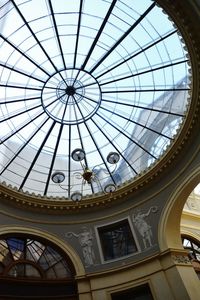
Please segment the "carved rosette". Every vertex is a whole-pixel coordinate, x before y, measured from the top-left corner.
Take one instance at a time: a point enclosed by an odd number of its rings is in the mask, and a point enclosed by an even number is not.
[[[183,265],[181,264],[187,265],[191,265],[191,263],[188,256],[179,254],[175,255],[172,255],[172,259],[175,264],[179,264]]]

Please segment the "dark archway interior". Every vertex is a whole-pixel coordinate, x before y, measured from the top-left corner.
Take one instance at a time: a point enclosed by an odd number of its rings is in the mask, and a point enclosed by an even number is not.
[[[75,271],[71,261],[63,251],[50,242],[36,237],[17,234],[13,234],[0,237],[0,299],[77,299],[77,287],[74,279]]]

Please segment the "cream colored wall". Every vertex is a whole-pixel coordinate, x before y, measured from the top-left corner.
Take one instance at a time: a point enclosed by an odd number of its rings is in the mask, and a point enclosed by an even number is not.
[[[80,300],[89,300],[93,299],[98,300],[111,300],[111,294],[138,286],[147,283],[149,284],[154,299],[179,300],[187,300],[191,299],[195,300],[199,300],[200,295],[199,290],[200,288],[198,279],[191,265],[187,260],[179,262],[173,257],[183,257],[184,251],[180,252],[174,251],[171,254],[170,250],[169,252],[157,257],[151,258],[137,264],[119,268],[120,269],[111,272],[88,275],[88,278],[90,282],[91,298],[90,297],[90,293],[84,293],[80,287]],[[82,288],[84,285],[82,282]]]
[[[197,240],[200,241],[200,211],[199,207],[197,210],[198,205],[200,204],[199,200],[200,197],[195,195],[196,194],[192,193],[189,198],[183,210],[181,218],[181,234],[187,235],[192,237]],[[192,204],[191,203],[195,203],[198,204],[194,206],[190,206]],[[188,204],[189,201],[189,205]]]

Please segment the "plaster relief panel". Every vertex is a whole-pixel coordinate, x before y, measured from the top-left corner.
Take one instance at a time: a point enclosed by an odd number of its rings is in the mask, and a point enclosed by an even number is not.
[[[66,238],[71,239],[75,238],[78,239],[79,244],[81,248],[85,266],[90,266],[94,265],[96,260],[95,255],[93,244],[94,234],[93,236],[92,230],[85,226],[82,227],[82,232],[78,233],[79,234],[72,232],[67,232],[65,235]]]
[[[158,211],[158,207],[156,206],[152,206],[146,212],[141,210],[139,210],[135,213],[133,213],[132,217],[132,221],[137,230],[138,233],[142,239],[143,244],[143,248],[146,249],[153,247],[153,236],[152,225],[151,225],[149,220],[148,219],[149,215],[153,213],[153,214],[157,212]]]

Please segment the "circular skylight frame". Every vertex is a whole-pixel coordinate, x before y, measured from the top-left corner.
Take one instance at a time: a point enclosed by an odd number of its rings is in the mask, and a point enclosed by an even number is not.
[[[32,26],[38,21],[28,20],[12,34],[5,37],[1,35],[2,48],[8,44],[13,50],[5,60],[1,74],[5,83],[0,84],[5,96],[5,104],[1,102],[1,107],[5,106],[1,111],[1,119],[3,123],[7,117],[6,134],[2,137],[1,152],[5,158],[1,165],[1,180],[21,190],[49,196],[63,196],[70,199],[70,194],[77,190],[81,190],[81,182],[72,182],[73,174],[81,171],[80,163],[72,166],[71,159],[71,153],[76,148],[83,148],[86,154],[84,164],[96,170],[103,187],[110,183],[120,186],[124,181],[133,179],[144,172],[149,166],[148,161],[153,164],[166,152],[162,150],[168,148],[176,138],[173,132],[165,135],[165,125],[178,119],[176,129],[178,130],[186,115],[190,79],[188,74],[187,53],[178,31],[169,20],[172,29],[164,34],[158,33],[157,39],[153,38],[151,42],[141,46],[132,35],[136,27],[150,24],[150,15],[155,10],[159,11],[166,20],[167,18],[153,1],[144,1],[146,6],[142,13],[136,13],[127,3],[131,1],[96,1],[104,6],[105,15],[91,16],[88,12],[84,14],[84,7],[89,1],[80,1],[79,9],[74,14],[77,20],[75,49],[74,53],[66,54],[62,51],[61,36],[57,34],[62,26],[71,28],[69,24],[53,27],[58,21],[57,16],[64,13],[52,14],[56,1],[49,1],[48,12],[52,23],[50,27],[43,30],[47,32],[54,29],[55,39],[57,38],[57,50],[61,49],[59,54],[55,53],[51,56],[43,45],[47,41],[53,38],[43,37],[39,40],[39,34],[44,31],[36,28],[35,35]],[[85,118],[84,114],[88,109],[81,113],[82,119],[77,118],[77,122],[69,122],[69,118],[56,117],[48,113],[40,103],[34,103],[35,99],[30,100],[36,105],[36,109],[29,104],[30,92],[39,93],[40,97],[33,94],[30,98],[42,99],[45,84],[56,74],[61,74],[54,93],[59,91],[61,85],[65,82],[67,87],[62,89],[66,91],[70,81],[77,82],[82,89],[84,85],[78,77],[89,61],[88,57],[77,50],[81,39],[86,36],[80,31],[88,26],[81,26],[81,17],[89,16],[101,21],[96,35],[93,39],[88,35],[86,41],[91,41],[89,51],[94,46],[89,58],[91,59],[90,70],[85,69],[87,74],[92,74],[96,93],[96,86],[101,99],[93,100],[98,105]],[[162,44],[161,50],[167,55],[169,45],[165,42],[174,36],[179,39],[183,54],[183,60],[171,59],[167,64],[157,47]],[[5,12],[7,7],[7,17],[2,19],[2,24],[5,20],[4,29],[9,23],[9,15],[14,9],[24,22],[28,10],[23,7],[30,5],[30,1],[11,1],[3,6]],[[123,32],[123,27],[110,22],[111,16],[123,23],[128,23],[113,12],[120,12],[120,5],[129,10],[138,18],[127,30]],[[40,64],[30,56],[30,52],[37,47],[37,43],[23,52],[23,45],[34,37],[36,41],[40,41],[43,51],[48,58]],[[130,49],[127,42],[122,44],[129,36],[133,44],[138,46],[138,52],[145,56],[145,61],[149,64],[142,71],[137,68],[134,58],[141,55],[136,52],[130,55]],[[175,100],[177,93],[182,93],[185,102],[180,113],[175,110],[172,103],[163,103],[163,107],[160,107],[159,97],[171,97]],[[80,109],[76,103],[85,100],[89,106],[85,89],[81,94],[80,98],[74,100],[75,90],[71,93],[66,92],[65,99],[56,94],[55,100],[60,101],[61,105],[66,104],[67,98],[71,97],[80,112]],[[120,152],[120,160],[118,170],[113,176],[111,167],[106,160],[108,152]],[[51,176],[57,170],[64,173],[66,180],[65,191],[58,188],[51,180]],[[160,65],[152,66],[147,52],[155,47],[160,59]],[[28,28],[30,35],[18,44],[13,42],[13,37],[18,34],[24,27]],[[162,115],[167,115],[160,124],[164,127],[159,133],[155,123],[150,124],[150,120],[157,111],[156,120]],[[122,35],[116,41],[109,31],[104,33],[107,24],[117,28]],[[25,73],[21,61],[29,59],[33,60],[32,65],[38,66],[29,73]],[[155,73],[162,69],[164,79],[164,88],[157,88]],[[84,189],[84,195],[102,192],[99,187],[91,185]],[[158,156],[154,155],[154,143],[161,136],[163,145]],[[185,69],[185,76],[177,81],[175,74],[176,68],[182,65]],[[33,143],[30,135],[26,136],[29,130],[24,130],[25,127],[32,130],[32,135],[41,135],[40,144]],[[17,73],[19,77],[28,77],[26,85],[16,81],[15,85],[9,85]],[[145,88],[143,79],[149,72],[151,75],[153,88]],[[106,60],[112,51],[116,51],[115,61],[106,66]],[[141,99],[144,94],[151,95],[153,101],[149,103],[142,103]],[[13,108],[13,103],[22,103],[25,98],[24,107],[19,111]],[[98,43],[98,51],[105,51],[103,55],[97,59],[93,54]],[[145,140],[150,137],[142,133],[146,130],[153,137],[151,143],[145,145]],[[105,42],[105,38],[109,38],[115,42],[109,49]],[[73,54],[73,64],[63,69],[64,65]],[[169,69],[173,79],[170,85],[166,79],[169,75],[165,71]],[[138,151],[140,149],[141,155],[133,160],[130,154]],[[17,121],[26,112],[27,118],[18,126]],[[127,73],[120,80],[115,73],[115,69],[122,73]],[[23,154],[31,149],[33,153],[30,158]],[[138,84],[139,90],[131,90],[130,86]],[[120,84],[128,79],[128,88]],[[63,153],[64,146],[68,140],[67,152]],[[48,158],[49,167],[46,167],[44,157]],[[24,89],[24,94],[22,98],[17,94]],[[39,119],[43,112],[46,112],[45,119]],[[15,64],[11,66],[9,60],[16,60]],[[12,144],[17,142],[21,142],[20,147]],[[68,132],[68,138],[63,139],[63,135]],[[64,76],[69,70],[70,78]],[[13,96],[12,89],[16,91],[17,96]],[[74,133],[72,127],[76,127],[76,137]],[[114,134],[114,138],[110,133],[110,127]],[[121,143],[126,140],[124,149]],[[49,60],[53,66],[48,68]],[[136,74],[133,73],[131,67],[136,70]],[[104,23],[104,29],[100,32],[101,27]],[[49,143],[49,136],[54,136]],[[47,119],[51,121],[47,127]],[[126,68],[120,69],[126,63]],[[104,70],[101,75],[101,65]],[[98,79],[107,76],[102,81]],[[40,81],[42,86],[37,87]],[[137,0],[134,7],[136,11]],[[134,98],[134,105],[132,99],[128,95]],[[137,136],[132,135],[138,131]],[[47,1],[41,1],[42,5]],[[88,28],[92,33],[92,27]],[[104,37],[101,41],[101,33]],[[106,102],[103,95],[107,97]],[[126,103],[124,97],[128,98]],[[24,126],[25,121],[28,125]],[[128,154],[126,149],[130,150]],[[59,65],[62,60],[63,64]],[[40,120],[37,124],[36,120]]]

